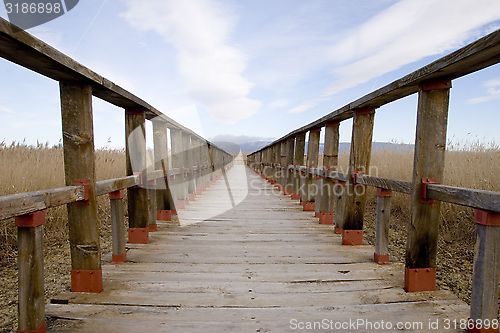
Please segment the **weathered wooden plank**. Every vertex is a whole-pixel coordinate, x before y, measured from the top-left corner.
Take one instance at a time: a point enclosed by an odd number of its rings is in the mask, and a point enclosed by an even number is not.
[[[59,206],[73,202],[84,200],[84,186],[66,186],[60,188],[15,194],[0,197],[0,220],[6,219],[50,208]]]
[[[96,182],[96,195],[99,196],[103,195],[120,190],[135,186],[139,184],[139,175],[132,175],[130,176],[124,177],[99,181]]]
[[[412,190],[412,183],[410,182],[390,179],[365,175],[358,175],[357,180],[358,183],[361,184],[379,188],[390,190],[406,194],[410,194]]]
[[[35,227],[18,228],[18,282],[19,286],[18,303],[18,321],[19,323],[18,330],[22,332],[33,331],[37,330],[45,326],[44,266],[43,261],[43,225]]]
[[[168,117],[143,100],[126,90],[81,64],[54,48],[23,30],[10,23],[4,19],[0,17],[0,57],[48,77],[58,81],[83,82],[92,86],[92,91],[93,95],[119,107],[130,109],[137,109],[146,110],[148,120],[159,116],[171,126],[189,133],[204,141],[207,141],[197,134]],[[220,149],[215,144],[214,148]]]
[[[460,205],[485,210],[495,212],[500,212],[500,192],[471,189],[437,184],[429,184],[427,187],[427,196],[431,199]]]
[[[500,30],[497,30],[484,37],[421,68],[405,76],[338,109],[300,128],[295,130],[276,140],[277,142],[314,128],[321,127],[329,121],[340,121],[354,117],[354,111],[359,108],[370,107],[379,107],[407,96],[418,92],[420,83],[430,80],[449,79],[454,79],[488,67],[500,62]]]

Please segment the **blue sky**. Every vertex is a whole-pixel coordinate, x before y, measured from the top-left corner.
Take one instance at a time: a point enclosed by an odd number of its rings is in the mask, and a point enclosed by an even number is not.
[[[354,1],[326,0],[246,0],[242,1],[202,0],[82,0],[77,7],[64,16],[29,31],[73,58],[141,97],[171,117],[207,137],[224,134],[279,137],[432,61],[500,27],[500,0],[358,0]],[[0,58],[0,140],[57,143],[61,137],[58,84]],[[454,81],[451,95],[448,137],[456,141],[499,141],[500,67],[498,65]],[[374,137],[375,141],[413,142],[415,129],[416,96],[411,96],[377,110]],[[96,146],[123,147],[124,118],[122,110],[95,98],[94,106]],[[351,122],[347,121],[341,125],[341,141],[349,141]],[[0,16],[7,17],[4,8],[0,5]]]

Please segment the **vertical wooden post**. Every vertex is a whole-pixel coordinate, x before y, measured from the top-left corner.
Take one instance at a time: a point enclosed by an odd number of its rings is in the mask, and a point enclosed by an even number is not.
[[[342,226],[343,228],[343,245],[361,245],[363,241],[363,223],[366,200],[366,187],[356,183],[356,175],[367,171],[369,167],[371,154],[374,119],[375,112],[373,107],[355,110],[353,123],[351,144],[349,170],[350,180],[346,183],[345,202],[344,207],[342,211],[343,215],[338,217],[343,220]]]
[[[140,172],[140,176],[142,185],[129,188],[127,197],[129,226],[128,233],[128,242],[134,244],[147,244],[149,241],[148,227],[149,215],[149,203],[148,192],[145,187],[146,183],[146,151],[145,128],[145,112],[142,110],[133,110],[127,109],[125,113],[126,117],[125,126],[126,124],[126,149],[127,175],[131,175],[135,172]]]
[[[337,170],[338,162],[339,136],[339,122],[328,122],[325,127],[325,139],[323,157],[323,170],[326,172]],[[324,178],[322,186],[320,190],[322,194],[319,204],[320,224],[333,224],[333,219],[334,213],[333,209],[334,199],[333,193],[334,189],[333,187],[335,182],[326,178]]]
[[[125,214],[123,205],[123,201],[124,195],[123,190],[119,190],[114,192],[109,193],[110,205],[111,209],[112,231],[112,264],[121,264],[126,261],[125,228],[124,222],[125,220]]]
[[[85,186],[87,197],[85,201],[72,203],[67,205],[72,269],[71,274],[71,289],[75,292],[93,292],[97,293],[102,291],[102,284],[101,257],[99,239],[99,222],[97,218],[97,211],[95,191],[95,164],[92,101],[92,86],[75,83],[66,83],[60,82],[60,89],[62,122],[65,178],[66,186],[80,184]]]
[[[284,166],[286,169],[284,170],[285,174],[284,194],[287,195],[291,195],[294,193],[293,188],[293,177],[294,173],[290,170],[288,168],[293,165],[294,159],[295,142],[295,138],[289,138],[286,142],[286,157]]]
[[[287,177],[286,177],[288,172],[287,169],[287,150],[288,140],[287,140],[280,142],[280,158],[279,165],[280,163],[279,174],[279,178],[280,190],[284,193],[282,194],[286,195],[286,191],[285,188]]]
[[[406,251],[405,291],[430,291],[435,290],[436,261],[439,219],[440,215],[440,201],[425,200],[425,183],[430,182],[441,182],[443,180],[449,98],[449,93],[452,81],[430,82],[420,84],[418,105],[413,174],[412,210],[411,223],[409,224]]]
[[[305,165],[304,161],[305,149],[305,137],[306,133],[301,133],[296,135],[295,140],[294,165],[296,167],[303,166]],[[294,180],[293,193],[291,197],[292,199],[297,200],[301,199],[303,194],[303,186],[304,182],[303,179],[303,175],[299,172],[294,172]]]
[[[307,168],[314,168],[318,166],[319,149],[320,129],[312,129],[309,133],[309,138],[307,156]],[[315,211],[315,193],[314,182],[316,177],[311,175],[312,174],[307,173],[305,180],[304,192],[304,196],[302,200],[303,204],[303,211]]]
[[[43,249],[43,226],[45,222],[45,211],[39,211],[34,213],[16,217],[16,224],[18,232],[18,286],[19,290],[18,295],[18,332],[37,332],[46,333],[45,313],[44,278]]]
[[[172,167],[174,172],[173,179],[173,193],[175,209],[177,211],[185,208],[183,185],[184,179],[182,171],[183,167],[182,158],[182,135],[181,131],[177,129],[171,128],[170,131],[171,138],[172,162]]]
[[[500,213],[477,210],[475,211],[476,233],[477,237],[475,249],[474,266],[472,284],[471,307],[471,313],[470,318],[473,320],[476,327],[468,332],[492,332],[496,330],[486,329],[484,325],[488,319],[490,323],[497,319],[498,313],[499,278],[500,266]],[[483,330],[480,329],[479,323],[483,323]]]
[[[388,242],[389,238],[389,226],[391,207],[391,203],[392,191],[384,189],[378,188],[376,196],[376,213],[375,232],[376,236],[375,240],[375,244],[374,261],[379,264],[385,264],[389,262]]]
[[[172,204],[173,202],[168,181],[168,172],[169,168],[168,163],[168,149],[167,124],[165,121],[158,119],[153,119],[153,134],[155,170],[162,170],[164,175],[163,179],[158,179],[157,184],[158,188],[156,192],[157,219],[163,221],[170,221],[173,213],[173,208]]]

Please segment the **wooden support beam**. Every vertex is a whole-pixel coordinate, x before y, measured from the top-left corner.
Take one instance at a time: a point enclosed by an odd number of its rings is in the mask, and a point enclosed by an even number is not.
[[[86,189],[86,201],[71,203],[67,205],[72,270],[71,275],[71,289],[75,292],[102,292],[102,284],[101,257],[99,239],[99,222],[97,218],[97,211],[95,185],[95,166],[92,99],[92,87],[85,84],[60,82],[60,89],[65,177],[66,185],[84,185]]]
[[[483,323],[483,327],[487,321],[492,322],[498,319],[498,305],[500,264],[500,213],[476,210],[475,216],[476,228],[476,242],[472,283],[471,308],[471,313],[470,317],[476,324]],[[477,325],[475,330],[469,330],[469,332],[492,332],[495,330],[479,330],[479,325]]]
[[[43,226],[45,222],[45,210],[16,217],[18,249],[18,332],[37,332],[46,333],[45,312],[44,278],[43,243]]]
[[[171,144],[171,148],[172,168],[175,170],[182,170],[183,166],[182,155],[182,146],[183,142],[182,135],[181,131],[176,129],[170,128]],[[173,188],[172,194],[176,211],[185,207],[184,194],[183,185],[184,187],[184,177],[182,173],[173,176],[172,182]]]
[[[451,84],[450,80],[442,82],[429,82],[421,84],[419,92],[413,173],[413,190],[411,196],[411,206],[412,210],[411,221],[408,227],[406,253],[405,290],[410,291],[430,291],[436,289],[435,276],[439,220],[440,216],[440,202],[425,199],[422,195],[426,181],[441,183],[443,179],[446,144],[446,139],[449,99]]]
[[[135,244],[145,244],[149,242],[148,228],[149,214],[149,203],[148,192],[146,188],[146,154],[145,119],[145,113],[140,110],[125,110],[125,117],[126,151],[127,175],[131,175],[135,173],[140,173],[141,185],[129,188],[127,197],[129,226],[128,233],[128,242]]]
[[[285,171],[284,169],[286,179],[285,177],[284,191],[285,195],[290,195],[294,193],[293,186],[293,180],[294,172],[288,169],[288,167],[293,165],[294,161],[295,139],[296,138],[289,138],[286,142],[286,158],[284,162],[284,167],[286,167]]]
[[[305,166],[304,158],[305,154],[305,139],[306,133],[299,133],[295,138],[295,147],[293,164],[297,167],[298,166]],[[304,179],[303,175],[297,172],[294,172],[294,181],[292,198],[297,200],[302,198]]]
[[[356,175],[366,173],[369,167],[371,154],[373,129],[375,111],[372,107],[355,110],[352,132],[349,166],[349,170],[350,180],[347,182],[344,206],[342,210],[342,216],[339,216],[342,222],[340,224],[343,231],[343,245],[361,245],[363,241],[363,223],[366,200],[366,189],[364,185],[356,184]]]
[[[123,264],[126,260],[126,249],[125,226],[125,214],[123,201],[124,195],[124,190],[120,190],[113,192],[109,193],[110,205],[111,210],[112,232],[112,264]]]
[[[320,129],[319,128],[313,129],[309,132],[309,136],[306,168],[314,168],[318,166],[319,150]],[[315,186],[315,177],[308,173],[305,178],[304,195],[302,199],[304,211],[315,211],[315,195],[316,190],[314,184]]]
[[[375,246],[374,261],[379,264],[385,264],[389,262],[388,242],[389,240],[389,225],[391,209],[391,203],[392,191],[378,188],[376,196],[376,210],[375,233]]]
[[[169,189],[167,176],[168,174],[168,148],[167,125],[165,122],[156,118],[153,121],[153,132],[154,154],[154,160],[155,170],[163,170],[164,174],[164,178],[160,179],[157,179],[157,187],[161,188],[156,191],[156,200],[158,212],[166,210],[171,210],[170,206],[171,200],[171,194]]]
[[[340,122],[328,122],[325,127],[325,139],[323,157],[323,169],[326,171],[336,171],[338,166],[339,135],[339,130]],[[334,196],[334,181],[325,178],[320,181],[320,192],[321,194],[318,207],[320,222],[322,224],[333,224],[334,203],[336,198]]]

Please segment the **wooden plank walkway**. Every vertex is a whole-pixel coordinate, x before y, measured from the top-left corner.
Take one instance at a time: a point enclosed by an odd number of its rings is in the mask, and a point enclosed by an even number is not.
[[[227,183],[231,183],[231,194],[227,193],[226,180],[221,179],[180,213],[181,225],[160,224],[160,231],[153,234],[151,245],[129,245],[128,257],[129,263],[117,266],[107,264],[103,266],[105,291],[100,294],[63,294],[52,301],[60,303],[48,305],[49,329],[53,332],[275,332],[301,331],[295,327],[322,320],[324,331],[357,332],[374,331],[377,324],[422,323],[423,329],[416,327],[404,331],[454,331],[444,329],[445,319],[462,319],[468,317],[469,307],[449,292],[441,291],[430,293],[404,293],[403,288],[403,266],[399,264],[380,266],[372,263],[373,247],[368,245],[354,247],[342,246],[340,236],[334,234],[330,226],[319,225],[310,212],[302,212],[299,203],[277,192],[253,172],[242,165],[235,165],[227,174]],[[427,323],[439,320],[440,330],[430,330]],[[354,329],[353,322],[360,325]],[[237,205],[232,209],[232,200]]]

